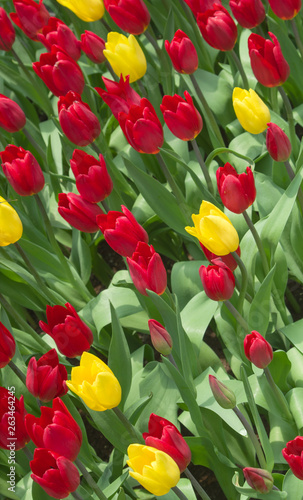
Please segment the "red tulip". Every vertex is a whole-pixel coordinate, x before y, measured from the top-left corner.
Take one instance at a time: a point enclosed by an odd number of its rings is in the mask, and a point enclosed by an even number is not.
[[[76,37],[70,28],[62,21],[54,17],[50,17],[47,25],[43,27],[42,32],[37,34],[37,37],[40,42],[44,44],[48,51],[52,51],[51,50],[52,45],[56,45],[65,52],[73,59],[76,61],[80,58],[81,54],[81,50],[80,41]]]
[[[218,190],[224,206],[233,212],[239,214],[244,212],[255,201],[256,195],[256,189],[253,174],[249,166],[246,168],[246,172],[239,174],[237,172],[231,164],[227,163],[223,167],[219,167],[216,173]]]
[[[262,469],[249,467],[244,467],[243,472],[244,476],[249,486],[254,489],[258,492],[262,494],[268,493],[272,490],[273,484],[273,478],[270,472]]]
[[[0,8],[0,50],[6,51],[10,51],[15,40],[15,31],[13,26],[8,15],[5,10],[1,7]]]
[[[66,367],[59,363],[58,355],[55,349],[52,349],[37,360],[33,357],[30,359],[27,370],[26,381],[26,386],[30,393],[44,402],[50,401],[56,397],[66,394],[68,389],[65,383],[68,377]]]
[[[121,76],[119,82],[112,81],[104,77],[102,77],[104,83],[107,91],[96,87],[95,89],[99,94],[103,100],[110,108],[112,112],[116,119],[118,119],[118,116],[121,111],[126,112],[127,114],[132,104],[140,106],[141,96],[131,88],[129,82],[129,76],[126,76],[125,81],[121,73]]]
[[[227,300],[231,298],[233,294],[235,286],[235,279],[233,274],[231,270],[219,259],[213,259],[213,265],[206,266],[202,265],[199,270],[200,279],[201,279],[204,290],[206,294],[211,300],[218,301],[223,301]]]
[[[179,29],[175,34],[171,42],[165,39],[165,48],[172,62],[173,66],[175,70],[181,73],[188,74],[192,74],[197,70],[198,66],[198,56],[194,45],[190,39],[183,31]]]
[[[18,450],[23,448],[31,440],[26,430],[24,423],[25,411],[23,397],[22,395],[19,401],[15,396],[13,391],[0,386],[0,448],[7,450]],[[12,421],[12,413],[14,417]],[[13,425],[14,429],[10,429]]]
[[[105,46],[105,41],[100,37],[94,33],[90,31],[85,30],[85,34],[81,34],[81,48],[82,50],[90,60],[97,64],[103,63],[106,59],[103,53]]]
[[[273,123],[268,123],[268,128],[266,134],[266,146],[268,151],[270,155],[274,160],[279,162],[283,162],[287,161],[290,156],[291,152],[291,145],[290,141],[288,137],[282,129],[277,125]]]
[[[8,329],[0,322],[0,368],[2,368],[6,366],[11,360],[14,357],[15,353],[16,346],[14,338]]]
[[[0,152],[0,157],[2,161],[2,167],[4,174],[15,191],[22,196],[29,196],[38,193],[43,189],[45,182],[44,176],[40,166],[35,158],[30,151],[26,151],[22,147],[18,147],[13,145],[8,145],[4,151]]]
[[[37,41],[37,33],[41,31],[43,27],[47,24],[50,15],[46,8],[43,4],[43,0],[40,0],[38,5],[34,0],[12,0],[17,13],[11,13],[10,16],[13,22],[30,38]]]
[[[87,201],[79,195],[72,193],[59,193],[58,200],[58,212],[70,225],[81,231],[91,233],[98,231],[98,226],[96,220],[97,216],[103,213],[100,207],[96,203],[92,203]]]
[[[165,268],[160,255],[156,253],[152,245],[140,241],[137,245],[136,249],[131,258],[127,256],[127,261],[131,277],[135,286],[140,293],[147,296],[146,288],[160,295],[165,291],[167,284],[167,277]]]
[[[302,5],[301,0],[268,0],[271,8],[275,15],[284,20],[289,20],[293,18],[297,15],[300,10]]]
[[[220,258],[226,266],[228,266],[231,271],[234,271],[237,267],[237,263],[235,259],[231,253],[223,256],[219,256],[211,252],[200,242],[199,243],[208,261],[211,262],[215,259]],[[236,251],[236,253],[240,256],[241,252],[240,251],[240,247],[239,245]]]
[[[215,3],[221,5],[221,0],[184,0],[188,6],[189,6],[193,13],[196,18],[199,13],[203,13],[207,10],[212,9]]]
[[[303,436],[297,436],[296,438],[288,442],[286,446],[282,451],[282,455],[289,465],[294,475],[299,479],[303,480]]]
[[[160,104],[160,108],[163,114],[164,120],[170,131],[177,137],[182,140],[187,141],[192,140],[201,132],[203,125],[202,117],[194,105],[192,98],[186,90],[184,93],[185,99],[176,94],[173,96],[166,95],[163,97],[162,104]]]
[[[104,0],[104,6],[113,20],[119,27],[121,29],[126,32],[134,35],[138,35],[144,32],[148,27],[150,20],[150,15],[145,3],[141,0]]]
[[[252,331],[251,334],[246,335],[244,342],[244,349],[245,355],[249,361],[259,368],[264,368],[268,366],[271,362],[273,358],[273,351],[271,346],[264,338],[261,334],[256,331]]]
[[[208,44],[216,49],[223,51],[228,51],[233,49],[237,39],[237,28],[232,18],[226,9],[222,6],[216,3],[215,3],[212,8],[203,13],[199,13],[197,17],[197,22],[203,37]]]
[[[230,0],[229,5],[235,18],[241,26],[248,29],[252,29],[260,24],[264,21],[266,14],[265,9],[261,1],[262,0]]]
[[[9,98],[2,94],[0,94],[0,128],[2,128],[11,134],[20,130],[25,126],[26,122],[26,117],[24,113],[18,104]]]
[[[150,333],[152,345],[158,352],[165,356],[169,355],[172,350],[172,345],[173,345],[171,337],[167,330],[157,321],[153,319],[148,320],[148,325]]]
[[[97,203],[109,196],[113,188],[113,183],[108,173],[104,158],[101,153],[99,156],[99,161],[94,158],[94,156],[88,154],[81,150],[75,149],[71,160],[70,161],[71,168],[76,179],[76,186],[81,196],[86,200],[92,203]]]

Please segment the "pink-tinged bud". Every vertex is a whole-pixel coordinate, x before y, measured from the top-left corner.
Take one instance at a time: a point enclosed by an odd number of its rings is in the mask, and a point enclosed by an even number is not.
[[[144,295],[148,295],[146,291],[148,289],[160,295],[164,293],[167,285],[167,276],[165,268],[160,255],[156,253],[152,245],[149,246],[147,243],[140,241],[137,245],[136,249],[131,258],[127,256],[127,261],[131,278],[135,286],[140,293]]]
[[[110,16],[120,29],[126,32],[134,35],[138,35],[144,32],[147,28],[150,22],[150,15],[145,3],[141,0],[104,0],[104,5]]]
[[[209,375],[209,382],[212,393],[217,402],[222,408],[227,409],[231,409],[235,408],[236,404],[236,399],[235,395],[226,385],[221,382],[213,375]]]
[[[15,31],[10,19],[5,10],[1,7],[0,8],[0,50],[6,51],[10,51],[15,40]]]
[[[0,368],[2,368],[6,366],[11,360],[14,357],[15,353],[16,346],[14,338],[8,329],[0,322]]]
[[[188,74],[192,74],[197,70],[198,66],[198,56],[195,47],[190,39],[183,31],[179,29],[175,34],[171,42],[167,40],[165,42],[165,48],[172,62],[173,66],[175,70],[181,73]]]
[[[194,105],[192,98],[186,90],[184,93],[185,99],[176,94],[173,96],[166,95],[163,97],[162,104],[160,104],[160,108],[163,114],[164,120],[170,131],[177,137],[182,140],[187,141],[192,140],[201,132],[203,125],[202,117]]]
[[[218,301],[222,301],[227,300],[231,298],[233,294],[235,286],[235,279],[233,274],[229,267],[224,264],[220,258],[212,261],[215,265],[207,266],[202,265],[199,270],[200,279],[201,279],[204,290],[207,296],[212,300]]]
[[[25,424],[27,431],[35,445],[39,448],[45,448],[72,461],[74,461],[79,454],[82,442],[82,434],[79,426],[74,419],[61,399],[58,397],[53,401],[52,408],[44,406],[41,407],[41,416],[40,418],[30,414],[26,415],[25,420]]]
[[[166,453],[176,462],[181,472],[183,472],[187,467],[191,460],[191,452],[188,445],[175,425],[166,419],[153,413],[150,416],[148,426],[148,433],[143,433],[143,438],[147,446],[150,446]]]
[[[9,450],[9,445],[12,441],[10,441],[9,428],[12,416],[11,412],[13,406],[14,412],[14,425],[15,429],[14,440],[15,445],[14,450],[22,449],[31,440],[26,430],[24,422],[25,412],[23,396],[21,396],[19,401],[15,396],[14,393],[5,388],[0,386],[0,448],[7,450]]]
[[[251,334],[246,335],[244,342],[244,349],[245,355],[253,364],[259,368],[263,369],[267,367],[271,362],[273,358],[273,351],[271,346],[264,338],[261,334],[256,331],[252,331]]]
[[[303,480],[303,436],[298,436],[293,440],[289,441],[286,446],[282,451],[282,455],[289,465],[293,473],[298,479]]]
[[[105,46],[105,41],[100,37],[94,33],[90,31],[85,30],[85,34],[81,34],[81,48],[82,50],[90,60],[97,64],[103,63],[106,59],[103,53]]]
[[[72,193],[59,193],[58,200],[58,212],[70,225],[83,232],[94,233],[99,229],[95,218],[103,213],[100,207],[95,203],[88,202],[79,195]]]
[[[113,188],[113,183],[108,173],[103,155],[99,154],[99,161],[94,158],[94,156],[88,154],[81,150],[75,149],[71,160],[70,161],[71,168],[76,180],[76,186],[81,196],[86,200],[92,203],[97,203],[109,196]]]
[[[199,243],[208,261],[212,263],[213,259],[221,258],[221,259],[226,266],[228,266],[231,271],[234,271],[237,267],[237,263],[235,259],[231,253],[224,256],[218,256],[218,255],[211,252],[200,242]],[[240,247],[239,245],[236,251],[239,257],[241,254]]]
[[[43,173],[39,164],[31,152],[23,149],[24,148],[12,145],[8,145],[4,151],[0,152],[0,156],[2,163],[2,168],[4,174],[15,191],[22,196],[29,196],[39,192],[44,188],[45,181]]]
[[[219,193],[224,206],[233,212],[239,214],[244,212],[248,207],[252,205],[256,197],[256,191],[253,173],[250,167],[246,167],[246,172],[239,174],[230,163],[226,163],[223,167],[219,167],[216,172],[217,184]]]
[[[13,0],[14,8],[15,6],[16,13],[11,13],[10,16],[12,20],[27,36],[33,40],[37,41],[37,33],[41,31],[43,27],[47,24],[50,15],[46,8],[43,4],[43,0],[39,0],[39,4],[32,0]]]
[[[68,389],[65,383],[68,377],[67,371],[64,365],[59,363],[58,355],[55,349],[52,349],[37,360],[33,357],[30,359],[27,370],[26,381],[26,386],[30,393],[44,402],[50,401],[56,397],[66,394]]]
[[[48,51],[52,51],[51,50],[52,45],[56,45],[69,55],[73,60],[77,61],[81,57],[81,52],[80,41],[76,37],[70,28],[62,21],[54,17],[50,17],[47,25],[43,27],[42,32],[37,34],[38,40],[46,47]]]
[[[2,94],[0,94],[0,128],[2,128],[11,134],[20,130],[25,126],[26,122],[26,117],[24,113],[18,104],[9,98]]]
[[[260,24],[264,21],[266,14],[265,9],[261,1],[262,0],[230,0],[229,5],[235,18],[241,26],[248,29],[252,29]]]
[[[268,128],[266,134],[266,146],[269,153],[272,158],[276,161],[280,162],[284,162],[288,160],[291,154],[291,145],[290,141],[288,137],[282,129],[277,125],[273,123],[268,123]]]
[[[82,355],[84,351],[88,351],[93,341],[93,334],[89,327],[81,320],[73,306],[66,302],[65,307],[60,305],[50,306],[48,305],[46,309],[46,314],[48,323],[41,321],[39,323],[40,328],[46,333],[51,336],[56,343],[57,347],[61,354],[71,358]]]
[[[101,127],[98,118],[91,110],[88,104],[83,102],[79,94],[75,92],[69,91],[66,95],[59,98],[58,105],[59,122],[64,133],[70,141],[79,146],[83,147],[93,142],[99,135],[101,131]]]
[[[171,337],[167,330],[157,321],[153,319],[149,319],[148,323],[151,339],[152,344],[156,351],[165,356],[169,355],[171,353],[173,344]]]
[[[31,478],[42,487],[49,496],[56,499],[63,499],[76,490],[80,484],[80,477],[77,467],[68,459],[44,448],[36,448],[34,451],[34,458],[30,463],[30,467],[32,471]]]
[[[203,13],[199,13],[197,17],[197,22],[202,35],[207,43],[214,48],[223,51],[228,51],[233,49],[237,39],[237,27],[227,10],[222,6],[215,3],[212,8]]]
[[[112,112],[117,120],[120,112],[128,113],[131,106],[134,105],[140,106],[141,98],[139,94],[134,90],[131,87],[129,83],[129,76],[126,76],[125,81],[124,79],[122,73],[119,82],[112,81],[112,80],[102,77],[104,83],[106,88],[106,92],[102,89],[97,87],[95,89],[103,100],[110,108]]]
[[[271,491],[274,483],[273,478],[270,472],[262,469],[249,467],[245,467],[243,471],[244,476],[249,486],[258,492],[258,493],[265,494]]]
[[[271,8],[275,15],[280,18],[284,20],[289,20],[293,18],[297,15],[300,10],[302,5],[301,0],[268,0]]]
[[[138,242],[148,243],[148,234],[144,229],[137,221],[131,212],[126,207],[122,205],[122,212],[114,211],[110,211],[106,214],[99,215],[97,218],[97,224],[104,235],[105,239],[112,249],[119,254],[126,257],[131,257],[136,250]]]

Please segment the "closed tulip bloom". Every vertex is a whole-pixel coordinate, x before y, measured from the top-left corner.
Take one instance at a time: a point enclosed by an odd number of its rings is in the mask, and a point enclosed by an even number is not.
[[[60,305],[51,306],[47,305],[46,312],[47,320],[48,324],[40,320],[39,324],[40,328],[46,333],[51,336],[56,343],[58,350],[65,356],[72,358],[80,355],[85,351],[89,350],[91,345],[93,342],[93,335],[90,329],[81,319],[72,305],[66,302],[65,307]]]
[[[233,49],[237,39],[237,27],[227,10],[221,5],[215,3],[212,8],[203,13],[199,13],[197,17],[197,22],[202,35],[206,42],[213,48],[223,51],[228,51]]]
[[[264,21],[266,14],[265,9],[261,1],[262,0],[230,0],[229,5],[235,18],[241,26],[248,29],[252,29],[260,24]]]
[[[103,100],[110,108],[112,112],[117,120],[120,112],[128,113],[131,106],[136,105],[140,106],[141,96],[134,90],[130,87],[129,82],[129,75],[125,76],[125,81],[121,74],[119,82],[113,81],[104,77],[102,79],[106,87],[106,91],[101,88],[96,87],[95,89],[99,94]]]
[[[232,254],[231,253],[220,257],[224,264],[228,266],[231,271],[234,271],[237,267],[238,264]],[[209,251],[201,242],[199,242],[202,250],[205,256],[209,262],[211,262],[215,259],[219,257],[218,255],[214,253]],[[240,247],[239,245],[236,251],[236,253],[240,256],[241,254]]]
[[[270,472],[266,470],[258,468],[246,467],[243,470],[244,476],[249,486],[258,492],[262,494],[269,493],[272,489],[274,481],[272,476]]]
[[[16,346],[14,338],[10,332],[4,325],[1,321],[0,323],[0,368],[2,368],[6,366],[11,360],[14,357],[15,353]]]
[[[233,105],[235,113],[242,127],[247,131],[253,134],[259,134],[265,130],[269,121],[270,123],[270,113],[269,109],[253,89],[248,90],[250,91],[236,87],[233,91]]]
[[[42,32],[37,34],[37,37],[40,42],[44,44],[48,51],[52,51],[51,50],[52,45],[56,45],[65,51],[70,57],[76,61],[80,58],[81,52],[80,41],[76,37],[70,28],[62,21],[54,17],[50,17],[47,25],[43,27]]]
[[[247,167],[245,172],[239,174],[230,163],[226,163],[223,167],[219,167],[216,172],[217,184],[219,193],[224,206],[233,212],[239,214],[244,212],[248,207],[252,205],[256,197],[256,191],[254,177],[251,168]]]
[[[290,141],[288,137],[282,129],[277,125],[273,123],[267,123],[268,126],[266,134],[266,146],[269,153],[272,158],[276,161],[280,162],[284,162],[288,160],[290,156],[291,152],[291,145]]]
[[[4,151],[0,152],[0,156],[2,163],[2,168],[4,174],[15,191],[22,196],[29,196],[39,192],[44,188],[45,181],[43,173],[39,164],[31,152],[23,149],[24,148],[12,145],[8,145]]]
[[[126,257],[131,257],[135,251],[138,243],[140,241],[148,243],[148,234],[144,229],[137,221],[131,212],[126,207],[122,205],[122,212],[114,211],[110,211],[106,214],[99,215],[97,218],[97,224],[104,235],[105,239],[112,249],[119,254]]]
[[[302,5],[301,0],[268,0],[271,8],[275,15],[284,20],[289,20],[293,18],[297,15],[300,10]]]
[[[73,367],[71,373],[71,380],[67,382],[69,389],[80,397],[89,408],[95,411],[103,411],[117,407],[121,400],[121,386],[111,370],[101,359],[89,353],[85,352],[81,355],[80,366]]]
[[[215,399],[220,406],[225,409],[231,409],[235,408],[236,404],[236,399],[235,395],[226,385],[221,382],[214,376],[210,374],[209,377],[209,382],[211,390]]]
[[[103,213],[101,209],[97,204],[86,201],[82,196],[71,193],[59,193],[58,198],[58,212],[71,226],[83,232],[93,233],[99,230],[96,220],[97,216]]]
[[[237,232],[228,218],[221,210],[211,203],[206,201],[203,201],[200,207],[199,214],[193,214],[192,219],[194,223],[194,227],[187,226],[185,229],[188,233],[198,238],[199,241],[210,251],[219,256],[227,255],[231,252],[236,251],[239,245],[239,238]]]
[[[252,331],[251,334],[246,335],[244,342],[244,349],[245,355],[249,361],[250,361],[256,366],[263,369],[268,366],[271,362],[273,358],[273,351],[271,346],[265,339],[261,334],[256,331]]]
[[[294,475],[299,479],[303,480],[303,436],[297,436],[296,438],[288,442],[285,447],[282,451],[282,455],[289,465]]]
[[[26,386],[30,393],[44,402],[50,401],[56,397],[66,394],[68,389],[65,383],[67,379],[67,371],[64,365],[59,363],[58,355],[55,349],[52,349],[37,360],[33,357],[30,359],[27,370],[26,381]]]
[[[168,454],[149,446],[146,446],[138,444],[131,444],[128,448],[127,453],[129,457],[127,464],[134,470],[129,472],[130,476],[137,480],[145,489],[157,497],[164,495],[169,492],[172,487],[176,486],[180,478],[180,473],[178,465],[176,463]]]
[[[164,95],[160,108],[163,114],[164,120],[170,131],[177,137],[182,140],[187,141],[192,140],[201,132],[203,125],[202,117],[194,105],[192,98],[186,90],[184,93],[185,99],[176,94],[174,96]]]
[[[75,149],[71,160],[70,161],[71,168],[76,180],[76,186],[81,196],[86,200],[92,203],[97,203],[109,196],[113,188],[113,183],[108,173],[103,155],[99,154],[99,161],[94,158],[94,156],[88,154],[81,150]]]
[[[33,40],[37,40],[37,33],[41,31],[43,27],[47,24],[50,15],[46,8],[43,4],[43,0],[39,0],[39,4],[33,0],[13,0],[13,2],[16,12],[9,14],[12,20],[27,36]]]
[[[11,134],[20,130],[25,126],[26,122],[26,117],[23,111],[18,104],[9,98],[2,94],[0,94],[0,128],[2,128]]]
[[[0,246],[6,246],[10,244],[14,243],[22,237],[23,229],[22,223],[16,211],[4,198],[0,196]]]
[[[115,74],[120,77],[121,73],[125,79],[128,74],[130,83],[135,81],[141,78],[145,75],[147,67],[145,56],[141,48],[134,35],[131,35],[127,38],[126,36],[116,32],[110,32],[107,37],[107,41],[105,45],[104,55],[109,62]]]
[[[143,438],[147,446],[155,448],[168,454],[177,464],[181,473],[186,469],[191,460],[191,452],[188,445],[175,425],[168,420],[153,413],[150,416],[148,426],[148,433],[143,433]]]
[[[57,2],[71,10],[74,14],[85,22],[89,22],[96,21],[102,18],[105,12],[103,0],[57,0]]]
[[[84,147],[91,143],[100,135],[101,129],[100,123],[96,115],[91,110],[87,103],[83,102],[79,94],[75,92],[69,91],[66,95],[59,98],[58,105],[59,122],[64,133],[70,141],[79,146]]]
[[[235,279],[233,274],[231,270],[219,258],[213,260],[213,265],[206,266],[202,265],[199,270],[200,279],[201,279],[204,290],[206,294],[211,300],[218,301],[222,301],[229,300],[232,296],[234,291],[235,285]]]
[[[56,499],[63,499],[76,490],[80,484],[80,477],[77,467],[68,459],[44,448],[36,448],[34,451],[34,456],[32,461],[30,461],[30,467],[32,472],[31,477],[35,482],[39,484],[48,495]]]
[[[148,320],[148,325],[150,333],[151,339],[152,344],[156,351],[165,356],[167,356],[171,353],[173,344],[171,337],[167,330],[157,321],[153,319]]]
[[[164,293],[167,285],[167,276],[165,268],[160,255],[156,253],[152,245],[140,241],[137,245],[136,249],[131,258],[127,256],[127,261],[131,278],[135,286],[140,293],[144,295],[148,295],[146,290],[148,289],[160,295]]]
[[[150,20],[150,15],[145,3],[141,0],[104,0],[105,9],[106,9],[113,20],[119,28],[126,32],[134,35],[138,35],[144,32],[148,27]]]
[[[290,73],[290,68],[282,53],[280,45],[275,35],[269,32],[269,34],[273,42],[254,33],[251,34],[248,39],[248,47],[252,70],[257,80],[263,85],[267,87],[273,87],[281,85],[286,81]]]
[[[15,31],[13,26],[8,15],[5,10],[1,7],[0,8],[0,50],[6,51],[10,51],[15,40]]]
[[[185,0],[185,3],[189,6],[193,13],[196,19],[198,13],[202,13],[206,11],[207,10],[212,9],[215,3],[221,5],[221,0]]]
[[[31,440],[26,430],[24,422],[25,412],[23,396],[21,396],[19,400],[4,387],[0,386],[0,448],[7,450],[9,450],[8,445],[13,442],[15,445],[14,450],[22,449]],[[14,441],[9,440],[9,426],[12,425],[12,406],[14,409],[14,426],[15,428]]]
[[[176,32],[171,42],[165,39],[165,48],[172,62],[174,69],[179,72],[185,74],[192,74],[197,70],[198,66],[198,56],[194,45],[190,39],[183,31],[179,29]]]
[[[53,400],[52,408],[44,406],[41,407],[41,417],[36,417],[30,414],[26,415],[25,420],[25,425],[28,433],[35,445],[39,448],[45,448],[72,461],[76,459],[80,451],[82,440],[82,434],[79,426],[74,419],[61,399],[58,397]]]
[[[103,52],[105,48],[105,41],[100,37],[94,33],[90,31],[85,30],[85,33],[81,34],[81,48],[88,58],[96,64],[100,64],[105,62],[106,58]]]

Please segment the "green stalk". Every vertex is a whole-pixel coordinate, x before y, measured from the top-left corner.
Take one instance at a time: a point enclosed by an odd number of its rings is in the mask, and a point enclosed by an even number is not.
[[[76,500],[84,500],[82,496],[78,493],[77,492],[77,491],[70,493],[72,497],[73,496]]]
[[[26,385],[26,377],[23,373],[12,360],[8,363],[8,365],[13,371],[24,384]]]
[[[46,155],[44,151],[33,137],[28,130],[24,127],[22,130],[25,136],[32,145],[36,150],[43,160],[45,164],[47,164],[47,160]]]
[[[202,487],[200,484],[191,473],[187,467],[184,472],[185,474],[191,482],[193,487],[202,499],[203,500],[211,500],[207,493],[206,492]]]
[[[202,156],[196,141],[194,138],[191,142],[191,143],[195,152],[198,162],[200,166],[206,182],[209,192],[214,195],[214,190],[209,173]]]
[[[230,52],[231,55],[233,60],[234,61],[241,76],[243,84],[243,87],[247,90],[249,90],[249,83],[245,72],[241,62],[233,48]]]
[[[291,20],[291,24],[293,32],[295,37],[296,43],[300,53],[302,60],[303,58],[303,46],[299,32],[298,27],[299,20],[296,17]]]
[[[179,371],[178,367],[173,356],[171,355],[173,354],[169,354],[167,357],[169,360],[178,371]]]
[[[265,274],[269,274],[268,273],[270,269],[269,266],[265,252],[261,239],[254,225],[248,215],[246,211],[243,211],[243,216],[252,234],[260,254],[261,259],[263,268]]]
[[[295,159],[297,159],[298,155],[298,140],[295,129],[295,124],[292,109],[291,104],[286,93],[285,92],[282,86],[278,86],[278,90],[283,100],[284,106],[286,111],[288,123],[289,124],[290,142],[291,140],[292,149]]]
[[[135,443],[144,443],[142,436],[130,422],[118,407],[116,407],[112,409],[116,415],[120,420],[130,435],[134,440]]]
[[[288,160],[287,159],[284,163],[288,174],[291,181],[295,178],[295,174]],[[301,212],[303,213],[303,193],[300,185],[297,195],[297,197],[298,201],[301,208]]]
[[[289,409],[288,405],[284,396],[276,385],[268,367],[267,367],[263,369],[267,380],[279,406],[281,410],[281,412],[284,418],[289,421],[293,421],[293,417]]]
[[[33,455],[32,453],[26,445],[22,448],[22,450],[28,459],[29,461],[33,460]]]
[[[177,486],[171,488],[179,499],[182,500],[188,500],[188,499],[181,491]]]
[[[267,466],[265,457],[262,449],[257,437],[254,432],[253,429],[240,410],[236,407],[232,409],[243,425],[246,430],[249,437],[255,449],[258,459],[261,468],[267,470]]]
[[[250,335],[251,331],[248,324],[241,314],[237,311],[237,310],[229,300],[225,300],[224,303],[225,305],[237,321],[246,333]]]
[[[75,463],[78,468],[89,485],[94,491],[97,497],[101,500],[108,500],[107,498],[99,487],[98,485],[87,470],[83,463],[77,458],[75,461]]]
[[[271,104],[272,108],[275,113],[279,114],[279,108],[277,96],[277,89],[276,87],[272,87],[270,88]],[[266,138],[266,133],[265,136]]]
[[[240,314],[242,313],[243,305],[245,298],[247,288],[248,278],[248,274],[245,266],[242,260],[235,251],[233,252],[231,252],[231,253],[238,264],[241,272],[242,278],[241,288],[240,291],[238,299],[238,310]]]

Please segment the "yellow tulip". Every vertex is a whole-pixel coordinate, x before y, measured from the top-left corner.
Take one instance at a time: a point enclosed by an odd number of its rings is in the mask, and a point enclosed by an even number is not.
[[[145,55],[135,37],[131,34],[128,38],[125,36],[116,32],[109,32],[103,53],[111,65],[113,70],[117,76],[123,75],[124,79],[128,74],[130,77],[129,81],[133,82],[143,77],[146,72],[147,66]]]
[[[103,0],[56,0],[62,5],[70,9],[75,15],[81,19],[86,22],[96,21],[102,18],[104,14],[105,10]]]
[[[134,470],[129,472],[130,476],[137,480],[146,490],[156,496],[160,496],[168,493],[171,488],[177,485],[180,478],[180,471],[178,466],[174,460],[166,453],[155,448],[138,444],[131,444],[128,448],[127,452],[129,457],[127,464]]]
[[[13,243],[17,242],[21,237],[23,232],[23,228],[22,223],[16,211],[4,198],[0,196],[0,246],[6,246]]]
[[[198,238],[199,241],[210,251],[219,256],[223,256],[237,250],[239,243],[239,238],[236,230],[227,216],[223,212],[210,202],[203,201],[200,207],[199,214],[192,214],[192,219],[194,223],[194,227],[185,226],[185,230],[190,234]]]
[[[253,134],[258,134],[262,132],[267,128],[267,124],[271,121],[270,113],[269,109],[254,90],[250,89],[249,91],[236,87],[233,92],[233,105],[235,113],[240,123],[245,130]]]
[[[85,351],[81,356],[80,365],[71,369],[71,381],[66,381],[67,386],[82,399],[89,408],[96,411],[104,411],[118,406],[121,400],[121,388],[119,382],[110,369],[101,359]]]

